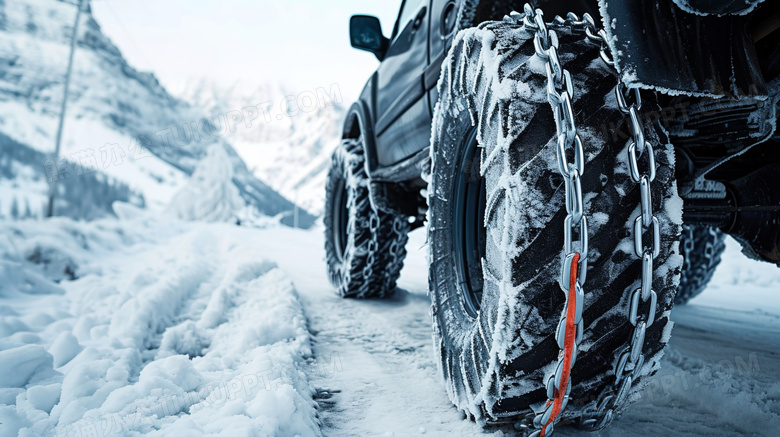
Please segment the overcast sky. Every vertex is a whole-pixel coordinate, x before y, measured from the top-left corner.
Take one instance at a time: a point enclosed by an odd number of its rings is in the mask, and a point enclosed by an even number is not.
[[[189,78],[209,77],[228,84],[238,80],[254,83],[281,82],[294,91],[303,91],[338,83],[346,103],[355,99],[369,76],[378,67],[378,60],[370,53],[350,48],[348,34],[349,16],[359,13],[375,15],[381,19],[384,33],[389,36],[401,0],[370,1],[346,0],[328,1],[312,0],[95,0],[91,3],[94,15],[105,32],[120,49],[130,64],[138,70],[154,72],[163,85],[174,91]]]

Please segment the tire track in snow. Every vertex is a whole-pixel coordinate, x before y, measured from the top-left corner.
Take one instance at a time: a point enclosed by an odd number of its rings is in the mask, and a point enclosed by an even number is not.
[[[166,330],[182,321],[182,314],[187,314],[202,296],[210,294],[215,286],[216,265],[224,261],[204,258],[201,253],[219,253],[216,249],[217,242],[213,235],[204,233],[177,238],[173,245],[189,247],[191,251],[183,261],[181,252],[171,253],[166,251],[149,253],[146,268],[142,271],[133,273],[132,285],[122,292],[122,297],[127,299],[112,318],[109,327],[109,337],[128,347],[135,347],[143,355],[145,363],[153,360]],[[141,289],[135,287],[142,284]]]
[[[30,244],[55,255],[79,259],[79,279],[50,287],[55,296],[44,295],[45,288],[29,295],[25,277],[44,283],[35,266],[21,265],[26,277],[7,276],[14,298],[0,302],[0,314],[6,314],[19,334],[0,339],[0,435],[130,435],[294,435],[316,437],[320,435],[312,392],[303,368],[312,353],[305,317],[292,282],[261,250],[264,242],[255,230],[219,224],[179,223],[167,225],[155,219],[148,222],[120,222],[72,223],[66,220],[18,224],[33,237]],[[69,226],[84,231],[90,244],[69,244]],[[116,236],[132,230],[137,242],[120,243]],[[6,378],[12,370],[25,370],[25,378]],[[24,360],[7,360],[10,355],[18,355]],[[37,320],[29,327],[20,320]],[[14,362],[24,369],[10,369]]]
[[[314,338],[315,361],[310,368],[310,382],[316,389],[323,436],[408,436],[431,435],[464,436],[485,435],[475,423],[465,420],[449,401],[436,366],[431,337],[430,301],[427,295],[427,264],[422,247],[425,236],[421,231],[412,232],[407,249],[409,253],[396,294],[387,300],[359,300],[339,298],[328,281],[322,254],[321,231],[274,230],[274,244],[269,255],[291,276],[299,292]],[[305,263],[301,262],[300,253],[312,254]]]

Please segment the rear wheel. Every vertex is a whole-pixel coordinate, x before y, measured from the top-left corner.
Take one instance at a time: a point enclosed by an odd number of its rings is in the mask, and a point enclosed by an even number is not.
[[[344,139],[334,152],[327,181],[324,217],[326,262],[330,281],[342,297],[370,298],[384,297],[392,293],[396,286],[406,253],[405,245],[408,239],[409,225],[406,217],[377,210],[371,205],[368,180],[365,170],[363,146],[361,139]]]
[[[506,21],[481,25],[458,34],[443,69],[433,127],[428,234],[434,346],[451,401],[468,415],[496,422],[514,420],[543,409],[547,398],[544,382],[551,376],[559,353],[555,332],[565,301],[557,281],[560,272],[565,214],[563,180],[557,169],[555,123],[547,99],[544,66],[534,55],[532,36],[521,25]],[[584,334],[572,374],[572,399],[562,417],[580,416],[578,410],[612,385],[616,360],[634,330],[628,318],[629,296],[639,283],[641,263],[633,253],[633,223],[640,201],[639,189],[629,176],[625,141],[601,128],[623,120],[613,97],[614,75],[597,61],[599,51],[581,38],[560,32],[560,56],[577,89],[574,109],[585,145],[588,171],[582,182],[590,230],[590,253],[585,296]],[[652,285],[658,296],[654,322],[646,331],[643,366],[635,372],[639,379],[633,393],[658,369],[661,352],[669,337],[668,319],[683,259],[678,255],[681,211],[674,178],[674,155],[661,130],[649,129],[645,136],[656,145],[657,176],[652,185],[653,208],[660,222],[661,243]]]
[[[721,256],[725,248],[725,241],[726,235],[718,229],[704,226],[684,225],[680,246],[681,244],[684,260],[679,286],[675,299],[675,305],[684,304],[701,293],[707,286],[721,260]]]

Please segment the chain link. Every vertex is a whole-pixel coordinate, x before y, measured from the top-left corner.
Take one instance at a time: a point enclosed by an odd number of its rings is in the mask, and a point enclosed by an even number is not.
[[[574,323],[576,335],[569,365],[573,366],[583,330],[582,315],[584,304],[583,288],[586,279],[588,251],[588,228],[585,214],[581,183],[585,170],[584,148],[576,127],[572,108],[573,86],[569,71],[562,67],[558,53],[559,41],[555,29],[565,29],[577,33],[584,33],[587,41],[600,46],[600,58],[609,66],[614,68],[614,59],[609,49],[606,31],[598,28],[592,16],[586,13],[581,19],[574,13],[568,13],[565,19],[557,15],[551,23],[545,23],[542,11],[525,4],[523,14],[513,13],[509,18],[523,23],[526,29],[534,33],[534,46],[536,55],[546,62],[548,100],[552,107],[557,131],[557,153],[558,170],[564,178],[567,215],[565,219],[563,261],[559,284],[565,294],[573,284],[577,298],[568,300],[555,334],[561,352],[555,373],[548,378],[546,385],[548,401],[544,409],[532,419],[535,430],[531,437],[551,435],[558,418],[553,416],[557,391],[564,385],[566,390],[556,416],[564,409],[569,399],[571,384],[561,382],[562,375],[569,374],[570,369],[564,369],[564,341],[566,330],[568,306],[574,304]],[[646,331],[654,322],[658,294],[652,289],[653,263],[660,253],[660,227],[658,218],[654,215],[650,185],[656,177],[656,165],[653,146],[646,141],[640,112],[642,105],[639,89],[629,89],[620,81],[615,89],[619,111],[629,116],[632,128],[632,137],[628,146],[629,174],[640,190],[640,214],[634,221],[634,247],[636,256],[642,261],[641,285],[630,295],[629,322],[635,327],[629,344],[618,351],[615,368],[615,381],[603,391],[594,402],[596,410],[582,415],[580,422],[584,427],[601,428],[611,422],[619,405],[625,402],[633,382],[638,378],[645,361],[643,350]],[[570,284],[571,270],[574,264],[578,264],[576,283]],[[574,246],[574,235],[579,235],[578,251]],[[649,232],[651,245],[645,246],[645,236]],[[643,170],[639,163],[643,156],[645,165]]]
[[[373,268],[375,260],[375,254],[378,248],[377,235],[380,223],[379,217],[376,212],[370,215],[368,222],[371,239],[367,242],[367,255],[365,265],[361,273],[363,277],[363,284],[369,284],[373,274]]]
[[[392,272],[400,271],[405,256],[401,254],[405,249],[403,242],[404,238],[403,237],[408,231],[408,225],[407,218],[404,216],[397,215],[392,218],[392,237],[391,235],[392,240],[388,250],[389,258],[385,272],[384,284],[383,285],[386,289],[390,289],[390,285],[387,281],[392,280]]]
[[[551,436],[562,411],[566,408],[571,390],[570,371],[576,361],[577,350],[583,334],[582,314],[584,306],[584,286],[586,278],[588,253],[588,224],[585,214],[581,180],[585,173],[585,157],[583,144],[577,129],[572,105],[573,85],[570,72],[562,66],[558,53],[559,40],[555,28],[585,27],[588,21],[581,21],[575,14],[569,14],[566,19],[557,19],[551,23],[545,23],[542,12],[526,3],[521,20],[525,28],[534,33],[535,54],[546,62],[547,96],[553,111],[557,134],[557,146],[556,150],[558,169],[564,179],[566,217],[564,221],[564,238],[563,259],[559,285],[567,297],[556,331],[556,337],[560,352],[555,372],[547,380],[545,386],[548,400],[544,409],[533,418],[533,425],[536,429],[532,436]],[[574,276],[571,270],[577,267]],[[513,18],[518,21],[519,14]]]
[[[619,405],[625,402],[633,382],[637,380],[645,361],[643,352],[646,330],[654,323],[657,304],[657,295],[652,286],[654,261],[660,254],[660,226],[658,218],[653,213],[652,193],[650,187],[656,176],[656,164],[653,147],[644,137],[644,127],[639,114],[642,103],[641,96],[638,89],[628,89],[623,83],[619,83],[615,90],[619,110],[629,116],[632,128],[632,137],[629,141],[627,150],[630,178],[639,186],[640,196],[640,214],[635,219],[633,229],[635,254],[642,262],[640,287],[634,290],[630,295],[629,322],[635,327],[629,345],[620,349],[614,370],[615,380],[611,387],[607,387],[596,399],[594,412],[587,408],[581,419],[580,425],[598,430],[611,422]],[[640,157],[644,157],[644,168],[640,168]],[[648,231],[650,244],[644,244]]]
[[[715,228],[697,228],[693,226],[684,226],[681,243],[684,261],[678,293],[684,293],[685,298],[692,297],[703,288],[709,279],[708,272],[712,271],[720,261],[720,254],[724,246],[722,233]]]

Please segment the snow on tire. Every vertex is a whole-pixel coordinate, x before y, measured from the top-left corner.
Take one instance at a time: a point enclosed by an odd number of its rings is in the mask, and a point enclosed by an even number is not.
[[[560,272],[565,212],[563,182],[556,163],[556,127],[547,98],[544,62],[534,56],[532,35],[513,22],[490,22],[459,33],[444,64],[433,125],[429,195],[429,252],[434,346],[451,401],[468,415],[494,422],[517,420],[542,409],[547,398],[543,383],[553,373],[559,350],[554,334],[566,299],[557,282]],[[586,43],[583,36],[559,32],[561,61],[572,74],[575,91],[574,112],[585,149],[588,170],[582,181],[589,225],[590,254],[585,293],[584,334],[573,370],[571,400],[562,417],[575,417],[613,383],[616,358],[630,340],[634,328],[629,321],[629,294],[639,286],[641,263],[634,254],[633,223],[639,212],[640,192],[628,173],[626,138],[609,131],[625,118],[617,108],[613,90],[616,82],[613,74],[599,59],[598,48]],[[645,384],[648,376],[656,371],[671,329],[669,319],[682,262],[679,252],[682,201],[677,194],[673,150],[660,129],[646,128],[646,138],[656,146],[657,176],[652,185],[653,208],[660,222],[661,245],[652,282],[658,297],[654,323],[647,330],[643,353],[647,359],[629,399]],[[464,233],[453,232],[460,217],[471,212],[457,210],[464,189],[458,189],[464,168],[462,156],[472,135],[479,141],[478,176],[484,179],[484,255],[480,263],[473,263],[463,272],[459,256],[469,257],[469,252],[456,250]],[[478,312],[469,311],[470,296],[481,286]],[[473,280],[473,272],[481,270],[482,283]],[[645,100],[643,111],[654,108],[651,99]]]
[[[725,242],[726,234],[716,228],[701,226],[685,225],[682,234],[681,245],[684,256],[684,260],[679,287],[675,299],[675,304],[680,305],[684,304],[701,293],[707,286],[721,260],[721,256],[725,248]]]
[[[364,163],[364,151],[361,139],[345,139],[334,151],[326,185],[326,194],[324,216],[326,257],[329,279],[342,297],[371,298],[385,297],[394,291],[406,253],[405,247],[408,237],[409,225],[406,218],[376,210],[370,202],[369,186]]]

